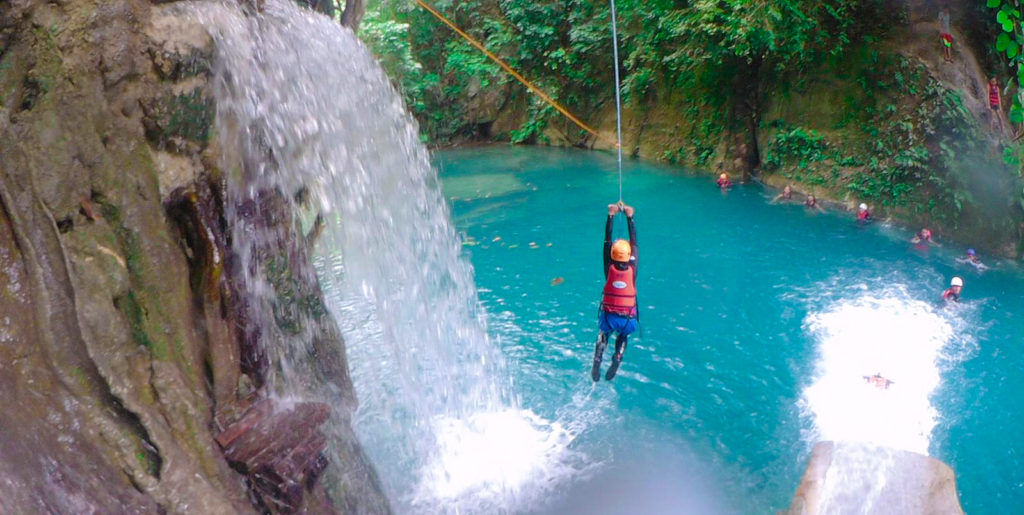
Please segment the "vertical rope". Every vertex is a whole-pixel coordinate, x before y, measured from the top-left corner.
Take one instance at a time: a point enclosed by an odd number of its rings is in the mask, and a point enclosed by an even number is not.
[[[618,50],[617,37],[616,12],[614,0],[610,0],[611,16],[611,22],[613,42],[614,71],[615,83],[616,105],[616,115],[617,135],[616,143],[618,172],[619,192],[619,202],[622,202],[623,197],[622,192],[622,148],[621,125],[621,103]]]

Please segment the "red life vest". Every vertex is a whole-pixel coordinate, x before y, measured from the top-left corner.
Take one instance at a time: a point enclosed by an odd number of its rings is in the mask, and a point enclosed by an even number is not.
[[[989,84],[989,95],[990,107],[997,107],[1000,105],[999,86],[994,84]]]
[[[621,270],[612,263],[609,268],[601,304],[601,309],[606,312],[629,317],[636,316],[636,291],[632,267]]]

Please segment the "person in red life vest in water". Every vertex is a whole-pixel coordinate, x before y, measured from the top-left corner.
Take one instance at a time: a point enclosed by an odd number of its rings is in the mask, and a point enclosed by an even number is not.
[[[923,228],[911,239],[911,243],[920,247],[925,247],[929,244],[938,246],[938,244],[933,240],[932,233],[928,228]]]
[[[620,365],[626,347],[628,335],[637,330],[638,318],[636,288],[637,248],[635,228],[633,220],[634,208],[621,203],[608,206],[603,253],[604,272],[606,277],[599,313],[599,323],[600,333],[596,344],[592,372],[592,377],[595,382],[600,380],[600,367],[611,333],[617,333],[612,363],[606,372],[605,379],[612,380]],[[624,213],[628,224],[629,241],[621,239],[612,241],[614,219],[618,212]]]
[[[730,189],[732,185],[731,179],[730,181],[728,174],[724,173],[721,173],[716,183],[722,190]]]
[[[867,223],[871,221],[872,217],[867,205],[865,203],[861,203],[858,208],[858,211],[856,216],[858,223]]]
[[[942,298],[947,301],[959,302],[960,297],[963,285],[963,280],[959,277],[953,277],[951,280],[950,287],[943,292]]]

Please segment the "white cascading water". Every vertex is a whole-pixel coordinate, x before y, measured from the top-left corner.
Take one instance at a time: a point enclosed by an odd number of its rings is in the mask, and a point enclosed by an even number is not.
[[[308,224],[319,211],[328,224],[317,246],[318,276],[346,340],[350,370],[360,404],[353,423],[397,511],[478,513],[524,509],[573,472],[566,462],[573,433],[518,407],[499,349],[488,338],[469,265],[461,256],[461,244],[450,223],[448,209],[415,124],[381,67],[351,31],[323,16],[283,0],[267,0],[263,14],[247,15],[234,4],[197,3],[192,12],[214,36],[217,48],[214,70],[218,134],[226,153],[239,152],[230,162],[244,162],[245,173],[233,172],[235,194],[243,197],[270,189],[285,192],[286,198],[307,187],[312,209],[293,206]],[[290,360],[309,355],[307,349],[292,349],[273,358],[271,384],[279,396],[330,400],[332,393],[310,383]],[[247,243],[259,234],[241,234],[235,226],[235,249],[247,260]]]
[[[954,305],[946,309],[936,303],[916,299],[901,285],[873,289],[861,284],[864,293],[824,303],[826,308],[809,313],[803,325],[816,344],[817,361],[813,380],[802,394],[801,405],[804,414],[813,420],[813,427],[805,437],[808,442],[829,441],[857,443],[837,450],[826,476],[820,507],[826,512],[874,512],[873,503],[890,478],[895,459],[891,450],[905,450],[928,456],[932,432],[940,416],[931,398],[939,386],[943,364],[956,358],[957,325],[961,323]],[[877,374],[892,382],[885,388],[866,379]],[[814,303],[821,306],[820,297]]]

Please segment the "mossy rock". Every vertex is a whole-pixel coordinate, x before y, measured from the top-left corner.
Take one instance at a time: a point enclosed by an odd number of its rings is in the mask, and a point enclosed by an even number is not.
[[[209,142],[215,115],[215,104],[202,87],[196,87],[185,93],[156,98],[151,106],[146,109],[145,125],[147,138],[157,146],[181,152],[187,148],[189,142],[196,142],[203,148]]]

